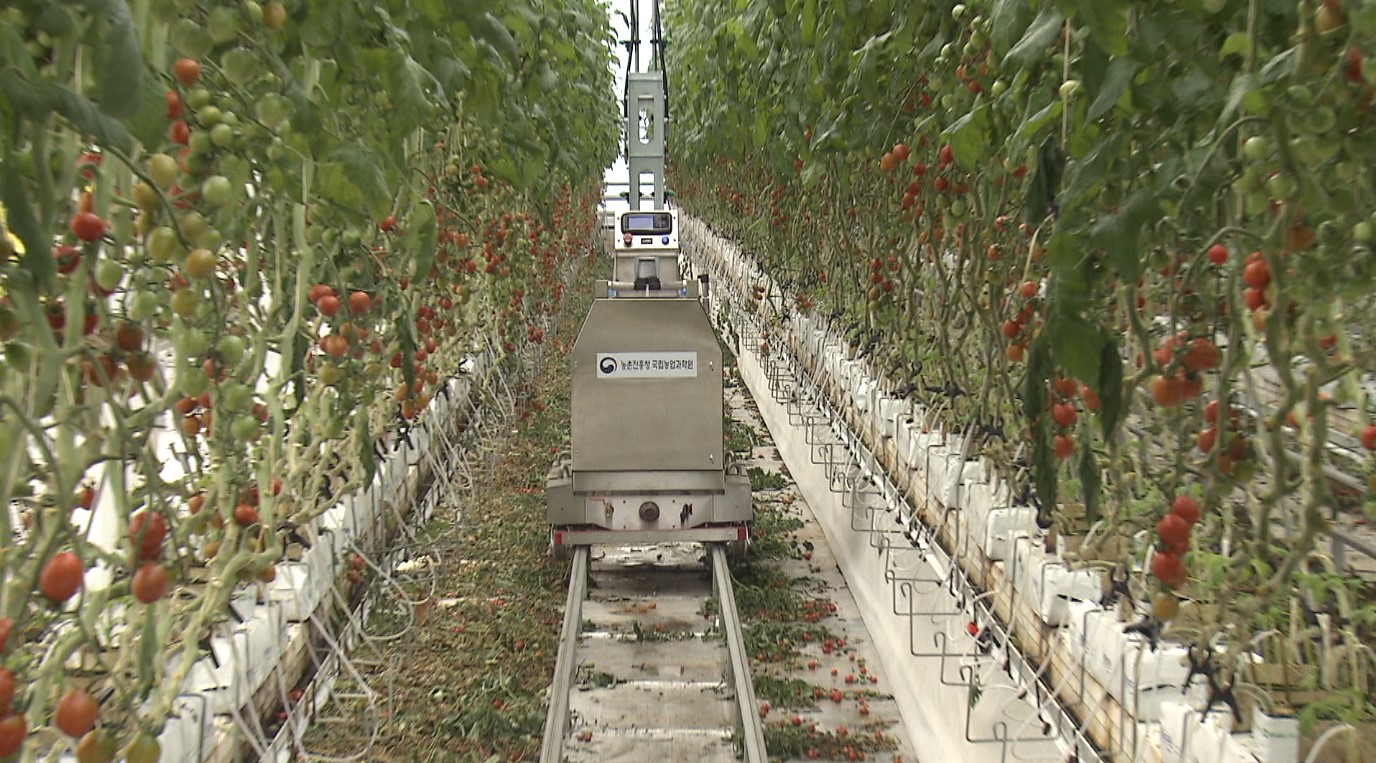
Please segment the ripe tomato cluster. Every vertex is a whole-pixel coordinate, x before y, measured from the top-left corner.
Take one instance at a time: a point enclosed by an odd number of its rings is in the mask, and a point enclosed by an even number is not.
[[[1188,571],[1183,558],[1189,552],[1191,532],[1200,519],[1200,508],[1196,500],[1189,496],[1181,495],[1174,498],[1167,512],[1157,522],[1155,528],[1158,544],[1151,557],[1150,572],[1165,588],[1174,590],[1183,585],[1188,578]]]

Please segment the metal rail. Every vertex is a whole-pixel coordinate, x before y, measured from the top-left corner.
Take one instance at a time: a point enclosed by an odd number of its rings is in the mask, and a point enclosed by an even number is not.
[[[766,763],[767,759],[762,721],[759,713],[724,543],[708,543],[708,561],[712,577],[712,595],[716,598],[726,651],[723,682],[733,693],[732,706],[736,729],[737,754],[748,763]],[[584,605],[589,589],[590,561],[589,546],[581,545],[573,548],[571,577],[555,670],[551,686],[540,760],[544,763],[563,763],[566,753],[577,755],[576,751],[565,749],[572,730],[571,696],[579,663],[580,640],[584,626]]]
[[[542,746],[541,759],[544,763],[561,763],[563,756],[563,746],[569,730],[569,697],[577,664],[576,655],[582,619],[582,606],[586,598],[589,564],[589,546],[577,546],[573,552],[569,589],[561,632],[560,644],[552,684]]]
[[[714,591],[719,603],[722,625],[726,638],[729,657],[728,662],[729,677],[734,686],[745,760],[749,763],[766,763],[766,754],[762,720],[759,716],[742,631],[740,618],[737,610],[732,582],[724,547],[720,544],[710,544],[710,562],[712,570]]]

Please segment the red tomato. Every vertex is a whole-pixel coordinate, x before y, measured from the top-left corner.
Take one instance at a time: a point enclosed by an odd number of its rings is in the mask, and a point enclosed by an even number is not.
[[[1190,525],[1185,518],[1170,512],[1162,517],[1156,524],[1157,535],[1168,546],[1170,550],[1178,554],[1182,554],[1188,549],[1190,537]]]
[[[42,594],[51,601],[59,604],[68,600],[80,589],[83,576],[83,569],[79,558],[71,551],[60,551],[47,560],[39,575],[39,588]]]
[[[8,711],[15,695],[17,685],[15,676],[13,672],[6,668],[0,668],[0,712]]]
[[[1368,450],[1376,450],[1376,424],[1370,424],[1363,429],[1360,435],[1360,440],[1363,447]]]
[[[341,307],[341,302],[334,294],[325,294],[316,303],[317,310],[323,315],[327,317],[331,317],[337,314]]]
[[[259,521],[259,516],[257,510],[251,505],[244,503],[240,503],[235,508],[233,514],[235,522],[243,527],[251,526]]]
[[[169,578],[166,570],[162,565],[155,562],[148,562],[141,565],[135,573],[131,581],[131,591],[137,600],[145,604],[151,604],[161,599],[167,592],[169,585]]]
[[[169,126],[169,139],[172,143],[185,146],[189,143],[190,129],[186,122],[182,120],[175,120]]]
[[[106,227],[104,221],[98,216],[90,212],[80,212],[73,216],[69,223],[69,228],[74,237],[86,243],[97,241],[104,235]]]
[[[1219,351],[1212,341],[1202,337],[1191,340],[1183,360],[1186,369],[1192,372],[1211,370],[1217,367],[1219,363]]]
[[[1207,251],[1207,256],[1210,261],[1217,265],[1221,265],[1225,264],[1228,258],[1228,249],[1222,244],[1213,244]]]
[[[1218,433],[1217,429],[1211,427],[1201,431],[1197,437],[1196,444],[1199,450],[1204,453],[1210,453],[1213,449],[1217,441],[1217,437]]]
[[[190,58],[182,57],[175,61],[173,67],[173,73],[175,78],[184,86],[189,86],[197,82],[201,76],[201,65],[195,60]]]
[[[0,716],[0,758],[4,758],[17,752],[22,745],[27,735],[27,725],[23,715],[13,712],[7,712]]]
[[[1270,283],[1271,275],[1268,267],[1264,260],[1257,260],[1247,265],[1244,270],[1243,277],[1245,285],[1253,289],[1262,290]]]
[[[1167,587],[1173,589],[1177,588],[1186,581],[1188,574],[1180,556],[1170,552],[1158,552],[1152,555],[1150,566],[1151,574]]]
[[[1191,527],[1197,523],[1200,517],[1200,508],[1197,502],[1191,497],[1182,495],[1175,498],[1171,504],[1170,513],[1184,520]]]
[[[99,707],[89,693],[80,689],[69,689],[59,700],[54,712],[53,722],[56,727],[71,737],[79,738],[94,728]]]
[[[158,558],[166,535],[167,527],[163,514],[143,510],[132,515],[128,528],[128,534],[131,546],[137,551],[137,559],[142,562]]]

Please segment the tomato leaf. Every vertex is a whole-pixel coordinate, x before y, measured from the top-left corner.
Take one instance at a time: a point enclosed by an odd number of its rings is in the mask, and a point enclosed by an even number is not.
[[[1024,409],[1028,420],[1031,424],[1032,445],[1033,501],[1037,509],[1037,522],[1039,527],[1046,528],[1050,526],[1054,518],[1058,490],[1055,457],[1050,428],[1052,423],[1051,417],[1044,415],[1048,385],[1054,369],[1051,353],[1045,331],[1034,339],[1029,350],[1027,374],[1024,378],[1022,393]]]
[[[1234,79],[1230,87],[1228,98],[1215,122],[1214,130],[1215,134],[1224,129],[1232,122],[1238,108],[1247,94],[1254,90],[1254,81],[1251,72],[1241,72]]]
[[[1124,281],[1135,281],[1141,274],[1145,266],[1144,256],[1140,249],[1140,239],[1143,228],[1160,214],[1160,206],[1155,188],[1140,188],[1129,196],[1118,212],[1100,217],[1090,231],[1089,244],[1093,247],[1104,251],[1113,265],[1120,279]]]
[[[145,700],[155,685],[155,680],[159,673],[159,663],[164,644],[159,632],[157,621],[158,606],[147,606],[139,640],[137,675],[139,679],[136,689],[137,697]]]
[[[817,22],[817,0],[803,0],[801,19],[801,34],[803,42],[808,45],[814,44]]]
[[[117,117],[128,117],[137,113],[145,97],[144,82],[146,74],[137,31],[129,11],[129,4],[123,0],[91,0],[87,4],[95,25],[102,28],[99,45],[94,46],[94,77],[100,110],[109,115]]]
[[[989,37],[994,55],[1003,57],[1022,36],[1032,22],[1032,6],[1024,0],[996,0],[990,12],[990,32]]]
[[[356,446],[359,454],[360,464],[365,482],[371,479],[374,475],[377,467],[374,452],[375,444],[371,435],[368,418],[368,408],[359,406],[355,410],[357,438]]]
[[[1074,378],[1084,380],[1097,380],[1100,374],[1102,349],[1109,340],[1102,327],[1085,316],[1063,313],[1048,320],[1045,330],[1052,348],[1054,359]]]
[[[1075,19],[1078,25],[1089,27],[1088,40],[1108,54],[1116,56],[1126,55],[1129,38],[1128,31],[1128,4],[1108,2],[1101,0],[1076,0]]]
[[[1078,468],[1085,514],[1085,522],[1091,526],[1099,520],[1102,486],[1102,475],[1092,450],[1090,438],[1086,437],[1081,447]]]
[[[1110,110],[1124,95],[1140,68],[1140,64],[1135,59],[1124,57],[1116,57],[1110,62],[1102,84],[1099,89],[1098,94],[1090,105],[1086,114],[1087,119],[1096,120]]]
[[[38,218],[35,214],[18,165],[18,159],[12,148],[6,148],[4,159],[0,163],[0,201],[5,208],[5,218],[7,226],[22,242],[25,250],[20,260],[20,265],[31,274],[34,283],[47,293],[52,293],[55,287],[56,267],[50,252],[50,243]]]
[[[969,172],[977,169],[980,161],[989,147],[988,124],[988,111],[984,106],[980,106],[965,114],[945,130],[951,144],[952,154],[958,163]]]
[[[437,84],[425,69],[399,47],[393,47],[387,55],[387,66],[384,73],[395,119],[389,119],[388,123],[393,134],[404,135],[414,130],[413,125],[424,122],[432,108],[432,101],[427,95],[423,80]],[[435,94],[442,99],[441,94]]]
[[[1100,400],[1099,417],[1104,440],[1110,439],[1123,419],[1123,364],[1116,340],[1109,339],[1101,346],[1099,365],[1095,388]]]
[[[1035,136],[1039,131],[1052,124],[1057,123],[1063,112],[1064,102],[1052,96],[1048,96],[1049,101],[1036,112],[1025,117],[1013,137],[1014,144],[1019,145]],[[1032,109],[1036,103],[1034,94],[1029,94],[1028,111]]]
[[[1038,162],[1028,183],[1024,203],[1024,219],[1031,226],[1039,225],[1051,211],[1053,202],[1060,191],[1065,164],[1065,156],[1060,146],[1057,136],[1049,135],[1043,143],[1038,153]]]
[[[1047,4],[1030,24],[1021,38],[1008,52],[1004,58],[1001,67],[1004,71],[1014,71],[1028,67],[1036,63],[1048,54],[1048,48],[1059,36],[1064,17],[1054,8]]]
[[[343,206],[365,213],[374,219],[381,219],[386,213],[390,205],[389,195],[381,167],[375,155],[360,143],[345,143],[328,152],[324,163],[319,166],[319,187],[321,195]]]
[[[114,148],[126,154],[132,153],[134,144],[133,138],[121,123],[99,111],[91,101],[66,87],[47,80],[31,81],[12,71],[0,79],[0,94],[16,112],[25,114],[30,120],[41,121],[48,113],[56,113],[65,118],[77,132],[91,136],[98,145]]]
[[[1121,155],[1121,149],[1126,133],[1114,130],[1110,132],[1083,153],[1076,153],[1066,166],[1064,185],[1059,194],[1058,202],[1063,209],[1079,206],[1086,198],[1096,198],[1103,190],[1103,181],[1108,174],[1113,161]]]
[[[521,66],[521,54],[518,46],[510,31],[503,23],[490,13],[485,12],[471,17],[468,23],[470,30],[476,38],[489,45],[499,54],[514,68]]]
[[[412,278],[418,280],[426,278],[435,258],[438,240],[437,214],[434,204],[424,199],[414,199],[412,211],[409,216],[405,236],[406,249],[414,259],[413,264]]]

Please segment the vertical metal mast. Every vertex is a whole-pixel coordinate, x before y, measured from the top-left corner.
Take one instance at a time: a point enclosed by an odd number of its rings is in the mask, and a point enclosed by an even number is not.
[[[626,156],[629,178],[629,205],[632,210],[642,209],[642,196],[647,196],[653,209],[665,209],[665,127],[667,119],[667,77],[658,0],[653,0],[652,16],[654,27],[649,70],[640,72],[639,39],[639,0],[632,0],[631,54],[628,58],[628,71],[626,79]],[[649,185],[648,193],[641,188],[642,184]]]

